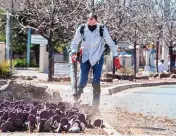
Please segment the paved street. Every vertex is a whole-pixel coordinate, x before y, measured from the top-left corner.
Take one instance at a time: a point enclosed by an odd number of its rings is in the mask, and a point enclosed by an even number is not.
[[[126,107],[131,111],[136,112],[140,112],[154,116],[167,116],[171,118],[175,118],[176,116],[176,105],[175,107],[176,99],[176,86],[175,85],[171,86],[165,86],[146,88],[138,88],[124,91],[122,95],[121,93],[115,95],[114,97],[118,99],[120,99],[115,102],[115,106]]]
[[[130,89],[116,94],[111,96],[110,95],[102,94],[101,99],[101,108],[106,108],[104,109],[111,108],[109,109],[120,107],[118,108],[126,109],[130,110],[130,111],[143,113],[148,115],[157,116],[163,116],[163,117],[167,116],[171,118],[175,117],[176,115],[176,109],[175,105],[176,101],[176,86],[159,86],[161,87],[142,88]],[[92,92],[90,88],[90,92],[89,94],[88,89],[86,89],[86,91],[81,98],[83,102],[90,103],[91,103],[92,97]],[[71,98],[69,94],[72,92],[68,91],[62,91],[61,95],[64,99],[69,101]]]

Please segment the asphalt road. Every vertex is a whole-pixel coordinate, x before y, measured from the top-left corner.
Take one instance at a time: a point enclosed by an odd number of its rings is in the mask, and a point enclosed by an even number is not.
[[[126,94],[117,96],[119,95],[114,96],[120,99],[115,102],[115,105],[119,105],[121,107],[127,107],[130,111],[137,112],[141,112],[145,114],[149,114],[155,116],[166,116],[170,118],[175,118],[176,116],[176,85],[172,85],[174,86],[163,86],[147,88],[140,88],[128,90],[126,90]],[[120,97],[122,98],[119,98]]]
[[[174,86],[163,86],[147,88],[139,88],[131,89],[124,91],[121,92],[114,95],[102,95],[101,97],[101,101],[100,108],[106,109],[110,108],[111,109],[120,108],[124,109],[128,109],[129,111],[141,113],[148,115],[156,116],[160,116],[172,118],[176,117],[176,86],[172,85]],[[87,93],[87,92],[82,95],[81,100],[85,103],[91,103],[92,97],[92,91],[90,88],[90,93]],[[62,93],[61,92],[61,96],[67,101],[71,100],[70,94],[72,93],[66,91]]]

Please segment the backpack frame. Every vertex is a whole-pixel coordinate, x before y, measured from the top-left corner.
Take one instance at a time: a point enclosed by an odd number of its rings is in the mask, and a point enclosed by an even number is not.
[[[80,30],[80,32],[82,36],[83,42],[85,40],[84,36],[84,32],[85,24],[82,24]],[[100,25],[100,30],[99,31],[100,37],[103,37],[104,25]]]

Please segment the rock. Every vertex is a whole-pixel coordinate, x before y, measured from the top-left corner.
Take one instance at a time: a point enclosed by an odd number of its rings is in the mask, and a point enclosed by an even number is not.
[[[14,128],[13,127],[12,123],[9,121],[7,121],[5,122],[7,130],[11,131],[12,132]]]
[[[7,89],[9,85],[10,81],[11,80],[5,81],[6,80],[1,80],[0,83],[0,91],[3,91]]]
[[[46,121],[44,125],[44,130],[43,128],[44,132],[49,132],[51,128],[51,124],[50,126],[52,120],[50,119]]]
[[[24,78],[27,80],[33,80],[33,77],[32,76],[28,76]]]
[[[104,73],[102,77],[105,78],[112,78],[112,74],[108,73]]]
[[[101,81],[104,82],[113,82],[113,78],[102,78]]]
[[[63,81],[66,82],[72,81],[71,80],[71,78],[67,76],[65,76],[64,78],[63,76]]]
[[[53,81],[58,82],[62,82],[60,81],[66,82],[70,82],[71,80],[72,79],[68,76],[64,76],[62,77],[53,77]]]
[[[85,115],[84,114],[80,114],[78,118],[79,121],[80,119],[80,122],[85,123],[86,121]]]
[[[170,73],[159,73],[159,78],[166,78],[170,77]]]
[[[40,119],[48,119],[48,111],[46,110],[42,111],[41,111],[39,115],[40,117]]]
[[[84,131],[86,127],[85,123],[80,122],[82,123],[80,123],[81,131]]]
[[[176,74],[171,74],[170,78],[176,78]]]
[[[6,84],[8,82],[5,80],[0,80],[0,86],[2,86]]]
[[[35,126],[35,122],[36,118],[35,120],[35,115],[31,114],[28,116],[28,122],[30,122],[31,126]]]
[[[44,126],[47,120],[45,119],[41,119],[39,124],[37,126],[37,132],[39,132],[43,131]]]
[[[119,75],[115,74],[105,73],[103,74],[103,78],[107,78],[120,79]]]
[[[149,76],[136,76],[136,79],[139,80],[144,79],[148,80],[149,78]]]
[[[59,77],[53,77],[52,80],[56,82],[61,82],[61,78]]]
[[[13,122],[15,123],[13,124],[16,129],[19,130],[20,129],[21,130],[23,126],[23,123],[21,119],[17,119]]]
[[[113,79],[113,82],[119,82],[119,79]]]
[[[1,131],[3,132],[7,132],[8,131],[5,123],[4,122],[1,126]]]
[[[94,126],[97,127],[102,127],[103,125],[103,120],[98,119],[94,121]]]
[[[80,128],[76,126],[77,127],[71,127],[69,130],[69,132],[74,133],[79,133],[80,132]]]
[[[175,74],[176,74],[176,68],[173,68],[171,72]]]
[[[135,80],[134,79],[134,77],[129,75],[127,75],[126,78],[126,80],[131,81]]]

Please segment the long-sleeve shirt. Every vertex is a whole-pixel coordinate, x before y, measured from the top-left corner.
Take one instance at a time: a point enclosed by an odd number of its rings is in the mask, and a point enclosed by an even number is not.
[[[104,26],[103,35],[103,37],[100,36],[100,24],[97,24],[97,26],[95,30],[93,32],[89,30],[88,26],[89,25],[85,24],[84,33],[84,40],[82,40],[83,38],[81,33],[80,32],[81,26],[79,26],[73,39],[71,43],[71,51],[72,53],[76,53],[78,50],[78,45],[82,39],[81,47],[82,49],[82,61],[84,64],[88,59],[92,67],[93,66],[100,60],[100,59],[103,53],[105,48],[104,47],[105,41],[108,44],[112,52],[114,57],[118,56],[117,49],[117,47],[111,37],[106,27],[107,26]]]

